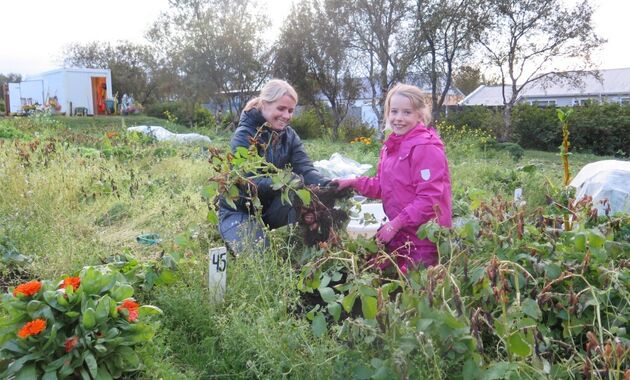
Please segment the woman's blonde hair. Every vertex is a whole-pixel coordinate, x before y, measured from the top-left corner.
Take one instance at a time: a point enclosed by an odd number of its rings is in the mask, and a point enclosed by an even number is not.
[[[254,108],[261,109],[263,103],[272,103],[287,95],[297,102],[298,102],[298,95],[294,88],[286,81],[278,79],[272,79],[265,84],[261,90],[259,96],[250,100],[246,105],[242,112],[248,111]]]
[[[391,98],[395,95],[400,95],[408,98],[411,102],[415,110],[419,110],[422,117],[422,121],[425,126],[428,126],[431,122],[432,118],[431,113],[431,108],[428,103],[427,95],[424,93],[417,87],[412,85],[402,84],[398,83],[388,92],[385,102],[384,109],[384,115],[386,122],[386,128],[390,128],[388,117],[390,109]]]

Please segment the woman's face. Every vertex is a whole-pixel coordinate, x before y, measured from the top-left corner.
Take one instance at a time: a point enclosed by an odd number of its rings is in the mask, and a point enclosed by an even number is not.
[[[280,131],[284,129],[289,123],[293,115],[296,105],[296,101],[288,95],[286,95],[273,102],[269,103],[263,102],[261,112],[266,121],[270,124],[273,130]]]
[[[395,134],[400,135],[406,134],[422,121],[422,115],[420,110],[416,109],[410,99],[402,95],[394,94],[391,98],[389,112],[387,116],[389,124]]]

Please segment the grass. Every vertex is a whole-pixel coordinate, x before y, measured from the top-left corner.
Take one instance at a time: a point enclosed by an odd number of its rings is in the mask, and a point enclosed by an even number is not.
[[[189,132],[187,128],[149,117],[56,117],[49,119],[0,119],[0,129],[13,125],[25,134],[17,143],[10,139],[0,140],[0,232],[33,260],[25,269],[36,278],[58,278],[64,274],[77,272],[85,265],[100,264],[110,256],[123,253],[144,260],[174,252],[183,258],[175,285],[144,291],[141,295],[164,310],[162,325],[154,344],[143,352],[145,367],[138,377],[171,379],[243,378],[358,378],[379,352],[368,343],[358,340],[351,345],[341,344],[333,333],[320,338],[313,338],[309,321],[295,312],[299,296],[296,286],[298,273],[292,257],[300,254],[287,239],[289,231],[282,229],[272,235],[274,247],[266,255],[229,258],[228,291],[223,304],[211,305],[207,300],[207,247],[221,244],[216,229],[206,221],[207,206],[200,195],[209,175],[205,156],[201,148],[156,144],[139,139],[112,140],[112,146],[126,149],[124,154],[107,157],[104,153],[105,132],[115,131],[123,135],[126,127],[134,125],[161,125],[174,132]],[[479,194],[487,199],[497,195],[511,197],[515,188],[522,187],[531,207],[543,206],[546,186],[560,183],[562,175],[560,158],[552,153],[526,151],[520,162],[514,163],[506,153],[490,152],[447,142],[455,203],[464,208]],[[379,148],[324,140],[307,140],[305,146],[313,160],[327,159],[335,151],[358,161],[376,166]],[[437,378],[448,365],[444,358],[426,355],[407,363],[403,352],[392,352],[414,372]],[[143,233],[160,233],[164,243],[148,247],[138,245],[134,238]],[[571,158],[573,174],[586,163],[604,158],[590,155],[574,154]],[[45,153],[42,148],[30,150],[28,143],[38,139],[55,142],[55,152]],[[230,135],[214,135],[210,131],[193,131],[210,135],[215,146],[225,148]]]

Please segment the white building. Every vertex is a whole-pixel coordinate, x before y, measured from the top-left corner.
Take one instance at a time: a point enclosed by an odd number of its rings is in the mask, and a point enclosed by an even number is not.
[[[107,114],[106,100],[112,99],[111,73],[110,69],[68,68],[62,68],[27,77],[21,83],[9,83],[9,89],[7,105],[7,112],[15,114],[23,113],[25,107],[36,105],[48,105],[58,113],[71,115],[78,110],[90,115]]]
[[[583,75],[579,84],[555,83],[540,81],[533,82],[526,86],[519,95],[516,103],[527,103],[542,106],[557,106],[562,107],[567,106],[582,105],[588,102],[630,104],[630,68],[599,70],[599,78],[594,75]],[[490,106],[503,106],[503,99],[501,86],[488,86],[482,85],[463,99],[459,104],[465,106],[475,105]],[[506,98],[511,97],[511,88],[506,86]]]

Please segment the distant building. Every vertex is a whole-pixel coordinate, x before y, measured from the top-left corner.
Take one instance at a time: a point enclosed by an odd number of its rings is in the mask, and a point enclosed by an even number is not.
[[[357,98],[349,108],[348,116],[356,119],[377,129],[380,124],[372,105],[377,103],[382,93],[380,88],[377,83],[374,95],[368,78],[361,78],[361,89]],[[412,73],[404,83],[417,86],[430,97],[432,91],[431,84],[427,76]],[[443,105],[447,113],[449,107],[455,107],[464,98],[464,94],[452,84],[451,84]],[[327,102],[324,96],[320,95],[317,98]]]
[[[107,114],[106,101],[112,98],[111,73],[110,69],[69,68],[58,69],[27,77],[19,83],[9,83],[9,96],[7,113],[19,114],[34,106],[48,106],[57,113],[65,113],[69,115],[75,110],[79,109],[89,115]]]
[[[568,106],[583,105],[589,102],[630,104],[630,68],[599,70],[600,79],[593,75],[585,75],[581,78],[582,84],[551,83],[542,81],[532,82],[523,89],[519,95],[516,103],[526,103],[541,106]],[[463,99],[459,104],[463,106],[478,105],[492,107],[503,107],[503,99],[501,86],[488,86],[482,85]],[[511,97],[511,88],[506,85],[506,98]]]

